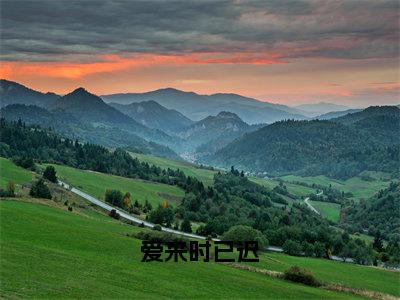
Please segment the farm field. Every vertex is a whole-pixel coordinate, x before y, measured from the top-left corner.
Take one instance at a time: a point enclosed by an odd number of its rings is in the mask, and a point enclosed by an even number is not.
[[[150,155],[141,154],[130,152],[130,156],[138,158],[141,161],[147,162],[147,163],[155,165],[165,169],[169,168],[174,169],[179,169],[185,173],[185,175],[195,177],[200,180],[206,185],[212,185],[214,175],[216,171],[201,168],[194,164],[185,161],[173,160],[171,159],[158,157]]]
[[[53,165],[57,172],[58,177],[62,180],[100,199],[104,199],[104,194],[107,189],[117,189],[124,193],[126,192],[130,192],[132,201],[137,199],[140,203],[144,203],[146,198],[154,206],[156,206],[164,200],[166,200],[172,204],[176,203],[182,199],[184,195],[184,191],[177,187],[159,183],[150,182],[138,179],[133,179],[90,171],[77,169],[70,167],[59,165]]]
[[[0,187],[5,188],[7,184],[10,180],[14,182],[16,184],[20,184],[24,183],[29,182],[33,179],[33,173],[21,167],[17,166],[12,162],[9,160],[5,158],[0,157]]]
[[[329,220],[334,221],[332,222],[337,222],[339,221],[340,213],[340,204],[328,202],[320,201],[309,201],[310,204],[323,216]]]
[[[253,266],[275,271],[284,271],[294,264],[313,272],[316,278],[324,282],[338,283],[350,287],[376,291],[400,297],[400,272],[385,270],[371,267],[316,258],[290,256],[285,254],[268,252],[261,255],[259,263],[252,263]]]
[[[142,254],[140,251],[141,241],[126,235],[136,232],[140,228],[127,225],[114,220],[79,214],[41,204],[23,202],[20,198],[18,201],[8,200],[0,201],[2,239],[1,240],[1,296],[5,298],[140,298],[152,299],[169,298],[252,298],[275,299],[279,298],[292,299],[354,299],[359,298],[351,294],[334,292],[292,283],[260,274],[213,263],[195,262],[185,263],[163,262],[141,263]]]
[[[341,191],[348,192],[352,193],[354,199],[367,199],[371,197],[380,190],[388,187],[390,182],[389,180],[382,180],[379,178],[375,178],[375,180],[364,180],[358,177],[353,177],[348,179],[344,181],[340,180],[332,179],[325,176],[303,177],[291,175],[280,177],[285,181],[292,182],[297,181],[306,183],[310,185],[314,183],[318,185],[322,185],[327,187],[331,186]]]

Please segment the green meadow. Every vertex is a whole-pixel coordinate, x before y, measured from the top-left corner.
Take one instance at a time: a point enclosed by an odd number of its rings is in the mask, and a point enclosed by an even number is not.
[[[60,179],[86,192],[91,195],[103,200],[106,189],[116,189],[125,192],[130,192],[132,201],[137,199],[140,203],[144,203],[146,199],[154,206],[166,200],[174,205],[184,197],[184,191],[177,187],[159,183],[150,182],[138,179],[133,179],[85,170],[82,170],[60,165],[53,165],[55,168]]]
[[[5,158],[0,157],[0,187],[5,188],[8,182],[8,181],[12,181],[16,184],[20,184],[24,183],[29,182],[33,179],[33,173],[16,165],[9,160]]]
[[[313,183],[327,187],[331,186],[341,191],[348,192],[352,193],[354,199],[367,199],[373,196],[376,192],[389,186],[390,181],[385,178],[375,178],[371,177],[371,180],[364,180],[359,177],[353,177],[346,180],[338,180],[329,178],[325,176],[304,177],[292,175],[289,175],[281,177],[284,181],[293,182],[293,181],[302,182],[312,185]]]
[[[400,297],[400,272],[391,271],[372,267],[315,258],[290,256],[285,254],[271,252],[260,255],[260,263],[251,263],[257,267],[275,271],[284,271],[294,264],[313,272],[316,278],[326,283],[336,283],[350,287],[376,291]]]
[[[309,201],[310,204],[323,216],[329,220],[333,221],[334,222],[338,222],[340,217],[340,204],[328,202],[318,201]]]
[[[183,172],[188,176],[195,177],[200,180],[206,185],[211,185],[213,182],[213,178],[216,171],[211,170],[202,168],[194,164],[185,161],[175,160],[148,155],[130,152],[131,156],[135,157],[142,161],[158,166],[164,169],[170,168],[175,170],[179,169]]]
[[[1,226],[2,237],[0,244],[2,256],[0,289],[2,298],[39,298],[43,299],[66,298],[118,298],[122,299],[133,298],[145,299],[180,298],[208,298],[219,299],[223,298],[274,299],[347,299],[359,298],[351,294],[334,292],[292,283],[257,273],[237,269],[224,265],[214,263],[194,262],[187,263],[159,262],[141,263],[140,240],[127,236],[141,229],[104,217],[95,217],[91,214],[81,214],[41,204],[23,202],[23,200],[0,200]],[[378,283],[382,284],[383,277]]]

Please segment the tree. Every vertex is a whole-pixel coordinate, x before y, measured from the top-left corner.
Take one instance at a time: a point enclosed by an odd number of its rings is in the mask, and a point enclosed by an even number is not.
[[[286,240],[282,247],[284,252],[290,255],[299,256],[303,253],[302,252],[301,245],[296,241],[292,240],[288,239],[290,240]]]
[[[129,208],[131,205],[131,200],[130,202],[131,194],[128,192],[127,191],[123,197],[123,204],[124,208]]]
[[[323,243],[317,242],[314,245],[314,253],[316,257],[324,257],[326,252],[325,249],[325,247]]]
[[[184,219],[181,225],[181,231],[189,233],[193,232],[192,231],[191,224],[188,218],[184,218]]]
[[[305,256],[309,256],[310,257],[314,255],[314,247],[311,243],[305,242],[302,245],[302,249],[305,255]]]
[[[375,237],[374,238],[373,244],[373,248],[379,252],[381,252],[383,249],[383,242],[380,231],[378,230],[376,233]]]
[[[105,201],[109,203],[118,207],[123,207],[123,195],[121,191],[113,189],[107,189],[105,193]]]
[[[52,166],[47,166],[43,174],[43,178],[44,178],[50,181],[51,182],[56,183],[58,182],[56,174],[56,171],[54,167]]]
[[[33,184],[30,190],[30,195],[35,198],[42,198],[51,199],[52,197],[51,193],[49,189],[42,178],[41,177],[38,181]]]
[[[222,240],[233,241],[235,245],[239,246],[243,246],[245,241],[257,241],[258,243],[259,248],[262,249],[268,246],[268,241],[261,232],[249,226],[243,225],[237,225],[232,227],[226,232],[222,235]]]

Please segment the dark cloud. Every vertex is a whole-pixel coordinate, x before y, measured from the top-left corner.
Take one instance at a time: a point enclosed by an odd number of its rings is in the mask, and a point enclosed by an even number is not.
[[[283,59],[303,57],[326,57],[355,59],[374,58],[397,58],[399,50],[399,20],[399,1],[354,0],[344,1],[335,0],[305,1],[160,1],[39,1],[15,1],[1,0],[1,56],[3,60],[64,60],[66,56],[81,61],[94,60],[96,54],[113,54],[146,53],[177,54],[195,52],[210,52],[279,53]]]

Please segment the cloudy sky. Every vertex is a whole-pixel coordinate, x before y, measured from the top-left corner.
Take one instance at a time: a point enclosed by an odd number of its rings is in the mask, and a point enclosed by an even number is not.
[[[18,1],[1,0],[1,77],[19,82],[39,90],[65,93],[81,85],[98,94],[121,92],[139,92],[169,87],[206,94],[221,92],[237,93],[267,101],[290,104],[325,101],[355,106],[399,103],[399,1],[359,0],[263,1],[77,1]]]

